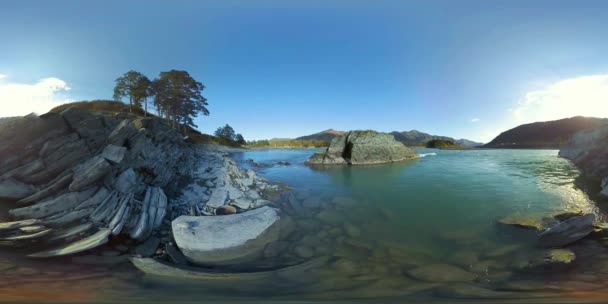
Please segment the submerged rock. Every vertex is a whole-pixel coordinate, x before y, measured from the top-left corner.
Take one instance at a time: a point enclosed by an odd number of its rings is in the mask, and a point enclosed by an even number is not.
[[[161,240],[157,237],[153,236],[149,238],[146,241],[139,245],[135,248],[135,253],[141,256],[142,257],[151,257],[156,251],[159,245]]]
[[[172,222],[173,235],[177,245],[190,262],[202,265],[227,265],[250,261],[262,255],[265,245],[278,240],[279,232],[279,221],[280,217],[276,209],[267,206],[242,213],[223,216],[180,216]]]
[[[418,157],[417,153],[394,139],[393,135],[369,130],[367,131],[351,131],[342,136],[337,137],[332,140],[330,145],[325,152],[313,154],[305,163],[315,165],[341,165],[348,164],[353,165],[386,163],[400,161]]]
[[[557,219],[547,216],[543,213],[534,213],[530,214],[526,213],[519,213],[519,212],[507,216],[500,219],[498,221],[499,224],[517,227],[529,229],[533,229],[542,230],[549,228],[559,223]]]
[[[543,252],[538,256],[531,259],[525,269],[531,270],[534,269],[541,268],[545,269],[549,267],[562,266],[570,264],[576,259],[575,253],[570,249],[564,248],[566,249],[553,249],[547,250]]]
[[[549,247],[561,247],[577,241],[589,235],[594,229],[595,214],[586,214],[585,215],[573,217],[550,228],[540,234],[539,239],[540,246]]]
[[[500,291],[496,291],[480,287],[470,284],[461,283],[458,283],[445,286],[440,286],[434,289],[434,294],[435,294],[441,297],[453,298],[472,299],[501,299],[512,298],[516,295],[511,292]]]
[[[49,250],[28,255],[28,257],[39,258],[51,257],[58,256],[68,255],[80,252],[97,247],[107,242],[111,231],[108,229],[100,229],[99,231],[92,235],[72,243]]]
[[[475,280],[478,277],[474,274],[458,267],[446,264],[430,264],[432,265],[423,266],[407,271],[408,275],[418,280],[429,282],[467,282]]]

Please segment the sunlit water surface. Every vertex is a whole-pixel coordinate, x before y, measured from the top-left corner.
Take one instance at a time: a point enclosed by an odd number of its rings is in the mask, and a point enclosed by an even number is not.
[[[593,203],[573,185],[580,172],[567,161],[559,158],[555,150],[481,150],[459,151],[420,149],[421,158],[400,163],[366,166],[307,167],[303,162],[316,150],[308,149],[250,150],[233,154],[236,160],[269,180],[287,184],[299,203],[306,207],[296,213],[281,200],[277,205],[294,219],[295,232],[283,241],[281,249],[272,259],[293,261],[310,259],[321,261],[311,269],[246,284],[237,281],[199,282],[149,277],[137,272],[127,262],[109,265],[81,265],[68,258],[46,262],[26,261],[13,251],[4,252],[0,299],[37,299],[32,295],[55,300],[172,302],[206,300],[220,301],[239,300],[330,300],[347,299],[372,302],[409,300],[450,302],[457,298],[485,302],[490,300],[551,302],[567,299],[602,300],[608,269],[608,258],[603,250],[593,253],[593,258],[579,258],[574,264],[562,269],[530,272],[522,271],[520,266],[541,250],[536,245],[534,232],[499,226],[495,220],[515,212],[531,214],[573,209],[596,212]],[[433,282],[447,274],[431,273],[426,281],[411,274],[415,268],[434,264],[453,266],[475,277],[457,282]],[[284,160],[290,165],[276,165]],[[249,159],[261,165],[254,167]]]

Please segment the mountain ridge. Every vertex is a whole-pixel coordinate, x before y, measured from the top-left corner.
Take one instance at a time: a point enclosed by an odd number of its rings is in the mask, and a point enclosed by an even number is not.
[[[603,125],[608,124],[608,118],[602,118],[578,116],[556,120],[523,124],[508,130],[501,133],[491,141],[482,147],[489,148],[561,148],[568,144],[574,134],[580,131],[595,128]]]
[[[445,140],[457,143],[467,147],[476,147],[484,144],[466,139],[459,139],[457,140],[451,137],[435,135],[433,135],[416,130],[411,130],[409,131],[393,131],[388,133],[393,135],[397,141],[401,142],[407,146],[424,146],[429,140]],[[296,140],[325,140],[329,141],[338,136],[344,135],[347,132],[333,129],[329,129],[309,135],[297,137]]]

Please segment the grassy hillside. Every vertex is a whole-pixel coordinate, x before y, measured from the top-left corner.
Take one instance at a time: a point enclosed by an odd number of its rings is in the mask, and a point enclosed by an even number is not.
[[[64,104],[50,110],[49,112],[53,112],[58,113],[68,108],[73,106],[95,112],[106,113],[129,113],[129,105],[118,101],[110,100],[92,100],[90,101],[82,101]],[[240,147],[240,145],[234,142],[222,139],[211,135],[205,134],[193,128],[188,128],[185,135],[191,138],[195,143],[217,144],[235,147]],[[134,107],[132,114],[138,116],[144,116],[144,109]],[[147,116],[152,117],[158,117],[148,112]]]
[[[426,145],[427,148],[450,149],[466,149],[466,147],[453,141],[447,140],[435,139],[427,142]]]
[[[407,146],[425,146],[429,141],[434,140],[439,140],[450,141],[454,142],[453,138],[442,136],[438,136],[429,134],[415,130],[407,131],[399,132],[395,131],[390,133],[394,136],[396,140],[401,142]]]

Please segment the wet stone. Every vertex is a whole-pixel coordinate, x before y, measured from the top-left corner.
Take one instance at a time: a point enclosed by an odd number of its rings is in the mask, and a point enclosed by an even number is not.
[[[512,292],[503,292],[495,291],[476,286],[471,284],[464,284],[460,283],[458,284],[453,284],[446,286],[440,286],[434,289],[434,294],[442,297],[453,298],[457,298],[472,299],[476,298],[480,299],[501,298],[510,298],[514,296]]]
[[[186,257],[179,250],[176,246],[171,243],[167,243],[165,246],[165,250],[172,262],[178,265],[184,265],[188,264]]]
[[[216,215],[226,215],[235,214],[237,213],[237,209],[233,206],[229,205],[225,205],[227,206],[222,206],[216,209],[215,212]]]
[[[421,281],[432,282],[466,282],[475,280],[477,277],[476,275],[461,268],[454,266],[446,264],[433,264],[429,265],[420,267],[407,271],[407,274],[411,277]]]
[[[153,255],[156,251],[157,248],[160,243],[160,239],[157,237],[153,236],[149,237],[146,241],[139,245],[135,248],[135,253],[143,257],[149,257]]]
[[[267,245],[264,250],[264,254],[263,252],[265,258],[273,258],[278,256],[285,252],[289,246],[289,243],[284,241],[276,241],[278,242],[273,242]]]

